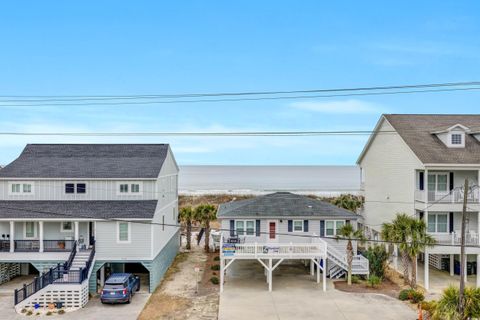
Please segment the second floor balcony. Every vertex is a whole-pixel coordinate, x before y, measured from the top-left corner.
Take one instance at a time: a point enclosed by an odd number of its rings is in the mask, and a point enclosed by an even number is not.
[[[415,190],[415,200],[421,202],[425,202],[426,200],[430,203],[459,203],[463,203],[464,198],[464,194],[463,189],[457,188],[450,191],[428,191],[427,195],[425,190]],[[473,187],[467,194],[467,203],[480,203],[480,189],[477,187]]]

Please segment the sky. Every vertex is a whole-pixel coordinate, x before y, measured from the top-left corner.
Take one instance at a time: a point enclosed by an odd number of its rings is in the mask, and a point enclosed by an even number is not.
[[[0,9],[0,96],[51,95],[117,95],[319,89],[466,81],[480,81],[480,1],[400,1],[396,3],[381,1],[153,1],[45,1],[1,1]],[[0,131],[35,132],[258,131],[288,131],[372,130],[382,113],[478,113],[480,93],[471,91],[404,95],[253,101],[106,106],[41,106],[21,107],[0,103]],[[170,143],[179,165],[210,164],[269,165],[354,165],[368,136],[278,137],[76,137],[0,136],[0,164],[6,164],[15,159],[27,143]]]

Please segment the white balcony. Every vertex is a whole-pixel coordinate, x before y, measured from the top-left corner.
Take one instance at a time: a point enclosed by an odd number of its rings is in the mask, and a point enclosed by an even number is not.
[[[449,233],[433,233],[429,234],[434,237],[438,244],[456,245],[460,245],[461,243],[461,233],[459,232],[453,232]],[[479,236],[478,232],[473,231],[469,231],[466,233],[465,244],[466,245],[479,245]]]
[[[463,203],[464,194],[463,190],[456,189],[447,192],[431,191],[428,192],[428,203],[451,203],[456,204]],[[472,191],[467,194],[467,203],[474,203],[478,204],[480,201],[480,193],[478,188],[474,188]],[[425,202],[425,190],[415,190],[415,200],[419,202]]]

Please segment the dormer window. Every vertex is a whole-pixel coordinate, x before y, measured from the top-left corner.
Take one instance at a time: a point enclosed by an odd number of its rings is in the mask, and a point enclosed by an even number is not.
[[[455,125],[440,131],[432,132],[434,134],[449,148],[465,148],[465,137],[466,133],[470,133],[471,130],[467,127],[460,124]]]
[[[462,145],[463,143],[462,134],[456,133],[452,133],[451,136],[451,144],[454,145]]]

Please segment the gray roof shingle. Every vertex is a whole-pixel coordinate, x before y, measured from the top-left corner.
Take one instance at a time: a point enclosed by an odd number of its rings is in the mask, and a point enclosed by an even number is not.
[[[69,200],[67,201],[17,200],[7,201],[0,201],[0,219],[7,219],[22,218],[35,219],[52,218],[59,219],[80,218],[103,219],[152,219],[154,215],[157,204],[157,200],[152,200],[94,201],[81,200],[73,201]]]
[[[0,178],[157,178],[169,149],[168,144],[28,144],[18,158],[0,170]]]
[[[219,206],[217,215],[219,218],[230,217],[320,217],[336,217],[350,219],[356,219],[359,217],[352,212],[338,207],[329,203],[308,197],[287,192],[279,192],[249,199],[224,203]]]
[[[473,136],[466,134],[465,141],[465,148],[448,148],[433,132],[445,130],[457,124],[467,127],[475,132],[480,126],[480,115],[423,115],[401,114],[388,114],[384,116],[399,134],[420,160],[424,163],[449,164],[476,164],[480,163],[480,142]]]

